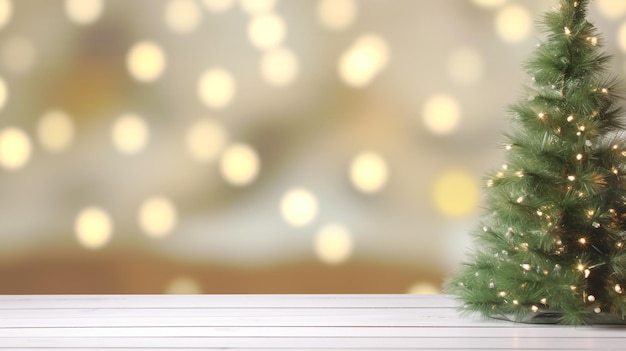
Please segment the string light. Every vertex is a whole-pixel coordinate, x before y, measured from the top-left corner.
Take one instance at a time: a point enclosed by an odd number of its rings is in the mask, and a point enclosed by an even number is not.
[[[544,112],[540,112],[539,114],[538,112],[538,118],[542,120],[544,119],[546,115],[545,114]]]
[[[600,307],[596,307],[595,309],[594,307],[594,312],[597,313],[601,313],[601,308]]]
[[[601,89],[602,93],[608,94],[606,93],[608,93],[608,89],[607,88],[603,88]]]
[[[587,242],[585,238],[580,238],[578,241],[579,243],[584,245],[584,244],[588,243]]]
[[[588,301],[593,302],[595,301],[595,296],[593,295],[589,295],[587,298]]]
[[[566,178],[571,181],[575,181],[576,177],[573,175],[571,175]]]
[[[614,286],[614,290],[619,294],[622,294],[623,291],[620,285],[621,284],[617,284]]]
[[[514,300],[512,301],[514,305],[519,305],[519,301],[518,300]]]
[[[598,43],[598,38],[594,36],[595,37],[588,37],[587,40],[589,40],[591,44],[591,45],[596,46]]]
[[[539,308],[537,307],[539,306],[533,305],[532,304],[531,309],[533,312],[538,312]]]
[[[505,297],[507,294],[506,292],[502,291],[500,291],[498,295],[501,297]]]
[[[570,35],[571,34],[571,30],[567,27],[564,27],[564,31],[566,35]]]
[[[546,305],[547,305],[547,300],[546,298],[542,298],[540,301],[541,304]]]
[[[592,224],[593,227],[597,229],[600,228],[601,225],[597,222],[594,221]]]
[[[579,153],[579,154],[576,155],[576,159],[580,161],[581,160],[583,159],[583,155]]]
[[[584,277],[587,278],[588,278],[590,274],[590,270],[588,269],[586,269],[582,272],[584,273]]]
[[[572,115],[571,115],[567,117],[567,121],[570,122],[572,122],[574,120],[574,116]]]
[[[521,195],[520,198],[519,196],[516,200],[517,203],[522,203],[524,199]]]
[[[526,271],[530,271],[531,269],[531,265],[526,263],[522,264],[519,265]]]

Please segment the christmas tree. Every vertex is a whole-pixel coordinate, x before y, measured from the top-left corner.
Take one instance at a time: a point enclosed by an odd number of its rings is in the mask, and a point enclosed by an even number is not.
[[[626,321],[626,146],[620,135],[622,126],[618,80],[607,75],[608,56],[600,51],[601,40],[594,26],[587,21],[587,0],[562,0],[556,8],[545,15],[542,22],[546,35],[525,67],[531,78],[524,97],[511,106],[512,129],[505,137],[505,163],[502,168],[487,175],[485,190],[485,212],[475,233],[477,248],[459,273],[447,283],[446,290],[462,302],[461,309],[466,312],[478,312],[484,316],[527,322],[570,324],[621,323]]]

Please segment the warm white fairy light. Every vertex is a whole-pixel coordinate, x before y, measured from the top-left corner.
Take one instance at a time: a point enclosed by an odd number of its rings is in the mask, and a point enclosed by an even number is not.
[[[588,301],[593,302],[596,300],[594,295],[589,295],[587,298]]]
[[[546,298],[542,298],[540,301],[541,304],[545,305],[547,304],[547,300]]]
[[[601,89],[602,93],[606,93],[604,94],[608,93],[608,88],[603,88]]]
[[[587,278],[588,278],[591,272],[589,269],[586,269],[582,272],[584,273],[584,277]]]
[[[536,214],[541,217],[542,215],[543,217],[543,213],[540,209],[536,211]]]
[[[519,301],[518,300],[514,300],[511,302],[515,305],[519,305]]]
[[[580,130],[578,131],[584,132],[586,128],[584,125],[581,125],[578,129]]]
[[[530,271],[531,269],[531,265],[526,263],[522,264],[519,265],[526,271]]]
[[[508,294],[504,291],[500,291],[499,294],[500,297],[504,297]]]
[[[576,269],[582,272],[585,268],[583,264],[579,263],[576,268],[578,268]]]
[[[538,112],[538,118],[543,120],[545,118],[546,114],[544,112],[540,112],[539,114]]]
[[[503,170],[507,170],[508,169],[508,165],[507,164],[503,164],[502,167]]]
[[[587,40],[589,40],[591,44],[591,45],[596,46],[598,43],[598,38],[594,36],[590,37],[588,37]]]
[[[507,151],[512,149],[512,145],[508,144],[505,146],[505,148]]]
[[[592,224],[593,227],[597,229],[600,228],[601,225],[597,222],[594,221]]]
[[[564,27],[564,31],[566,35],[570,35],[571,34],[571,30],[567,27]]]
[[[538,312],[539,308],[537,307],[539,306],[533,305],[532,304],[531,309],[533,312]]]
[[[579,153],[579,154],[576,155],[576,159],[580,161],[581,160],[583,159],[583,155]]]
[[[570,122],[572,122],[574,120],[574,116],[572,115],[571,115],[567,117],[567,121]]]
[[[580,238],[578,241],[579,243],[584,245],[584,244],[588,243],[587,242],[585,238]]]
[[[573,175],[571,175],[566,178],[570,181],[575,181],[576,177]]]
[[[619,294],[622,294],[623,291],[620,285],[621,284],[617,284],[614,286],[614,290]]]
[[[596,307],[595,309],[594,307],[594,312],[597,313],[601,313],[601,308],[600,307]]]
[[[522,203],[524,199],[521,195],[520,198],[519,196],[516,200],[517,203]]]

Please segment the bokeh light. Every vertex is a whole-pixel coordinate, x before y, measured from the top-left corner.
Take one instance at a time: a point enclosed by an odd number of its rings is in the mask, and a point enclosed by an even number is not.
[[[248,145],[241,143],[236,143],[227,147],[224,151],[220,159],[219,169],[222,176],[229,184],[236,186],[241,186],[248,185],[257,178],[260,167],[260,160],[255,150]]]
[[[215,160],[223,148],[229,137],[227,132],[221,125],[214,121],[206,119],[201,119],[194,123],[188,130],[186,134],[185,141],[186,150],[195,161],[208,162]]]
[[[215,13],[221,13],[225,12],[230,9],[235,1],[233,0],[202,0],[202,2],[209,11]]]
[[[127,154],[135,154],[144,149],[148,141],[149,135],[148,127],[142,117],[130,113],[120,115],[115,121],[112,128],[112,142],[116,149],[122,153]]]
[[[139,82],[152,82],[159,78],[164,72],[166,65],[166,58],[160,46],[151,41],[142,41],[133,45],[130,50],[127,57],[127,67],[131,76]]]
[[[385,68],[389,59],[389,50],[386,41],[378,35],[374,34],[367,34],[359,37],[351,47],[341,55],[338,66],[339,75],[343,82],[354,87],[362,87],[368,85],[371,81],[379,72]]]
[[[286,86],[292,83],[297,77],[299,69],[299,65],[297,57],[291,50],[284,48],[280,48],[267,51],[262,58],[260,67],[262,78],[271,85],[279,87]]]
[[[176,208],[172,202],[168,199],[160,196],[157,196],[146,199],[140,206],[138,218],[139,226],[146,235],[153,238],[161,238],[170,234],[177,224],[178,216]]]
[[[320,23],[326,28],[337,31],[346,29],[354,22],[357,15],[357,5],[355,0],[319,0],[317,4],[317,16]]]
[[[386,184],[388,180],[388,167],[386,162],[380,154],[373,152],[366,151],[358,154],[353,158],[350,164],[349,174],[352,185],[360,192],[368,194],[375,193],[381,190]]]
[[[324,226],[318,231],[315,237],[314,247],[316,255],[322,262],[333,265],[340,264],[346,261],[351,256],[353,249],[353,241],[351,233],[343,225],[332,223]]]
[[[434,134],[439,135],[444,135],[449,134],[457,128],[461,119],[461,110],[456,100],[448,95],[442,94],[437,94],[428,98],[423,108],[422,113],[423,121],[427,129]]]
[[[83,25],[91,24],[98,20],[103,12],[104,4],[104,0],[65,0],[65,10],[66,14],[71,21],[76,24]]]
[[[10,71],[14,73],[22,73],[27,72],[33,68],[36,60],[36,49],[32,41],[25,37],[19,36],[14,36],[7,39],[2,46],[1,52],[3,65]]]
[[[282,197],[280,203],[280,214],[287,224],[296,227],[303,227],[309,225],[316,217],[318,213],[318,203],[314,194],[309,190],[302,188],[294,188],[287,191]]]
[[[484,75],[484,61],[480,52],[473,48],[469,47],[464,47],[454,50],[448,58],[446,68],[448,74],[453,81],[460,84],[471,84],[476,82]]]
[[[440,288],[434,284],[429,282],[417,282],[410,287],[407,292],[408,294],[425,295],[440,294],[441,292]]]
[[[480,197],[480,190],[478,182],[472,174],[462,169],[452,169],[444,172],[436,177],[432,190],[432,200],[436,209],[445,216],[451,218],[458,218],[467,216],[473,214],[478,208]]]
[[[11,0],[0,0],[0,28],[4,27],[11,19],[13,14],[13,6]]]
[[[165,8],[164,16],[167,27],[173,32],[181,34],[185,34],[193,32],[200,24],[202,17],[198,4],[193,0],[169,0]]]
[[[598,9],[600,14],[609,19],[617,19],[623,16],[626,12],[626,1],[622,0],[596,0],[591,3],[596,5]]]
[[[240,8],[245,12],[250,15],[259,15],[267,13],[273,10],[276,4],[276,0],[239,0]]]
[[[199,283],[195,280],[189,277],[182,276],[174,279],[170,281],[166,287],[165,292],[167,294],[202,294],[202,289]]]
[[[532,31],[532,18],[528,10],[523,6],[515,4],[510,4],[501,9],[496,16],[495,26],[496,32],[503,41],[510,43],[517,43],[526,39]]]
[[[80,211],[75,220],[75,234],[78,241],[84,248],[95,250],[103,247],[108,244],[112,237],[113,225],[110,217],[108,213],[100,207],[90,206]]]
[[[236,91],[236,87],[234,79],[228,71],[222,68],[209,68],[201,76],[198,83],[198,94],[201,100],[207,107],[215,109],[221,109],[229,105],[233,99]]]
[[[31,159],[32,148],[30,139],[26,133],[22,129],[15,127],[8,127],[0,131],[0,165],[6,169],[11,170],[17,170],[22,168]]]
[[[74,140],[74,136],[75,130],[73,121],[66,112],[59,110],[51,110],[44,113],[41,117],[37,125],[37,135],[39,142],[42,146],[45,149],[52,152],[59,152],[68,148]]]
[[[495,8],[500,6],[506,3],[508,1],[506,0],[471,0],[473,1],[471,2],[480,7],[487,8]]]
[[[281,17],[274,13],[268,13],[262,15],[254,16],[250,21],[248,28],[248,37],[251,43],[256,47],[264,50],[277,47],[284,41],[287,31],[284,20]]]

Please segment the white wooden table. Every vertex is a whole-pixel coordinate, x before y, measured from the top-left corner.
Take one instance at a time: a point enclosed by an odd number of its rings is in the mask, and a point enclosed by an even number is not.
[[[104,350],[210,350],[217,349],[242,350],[531,350],[626,350],[626,328],[617,326],[571,327],[518,324],[495,320],[464,319],[453,309],[456,303],[448,297],[433,295],[162,295],[74,295],[8,296],[0,296],[0,349],[31,350],[49,349]]]

